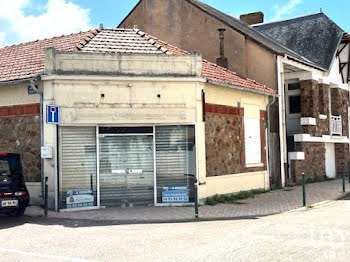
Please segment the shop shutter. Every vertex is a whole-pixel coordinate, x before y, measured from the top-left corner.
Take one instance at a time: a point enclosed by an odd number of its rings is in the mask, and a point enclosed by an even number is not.
[[[153,135],[125,135],[119,136],[100,136],[99,140],[100,160],[100,169],[101,205],[105,206],[136,205],[143,205],[154,204],[154,172],[153,149]]]
[[[60,127],[59,130],[60,156],[59,160],[60,166],[59,186],[60,200],[60,208],[62,209],[66,208],[66,201],[67,191],[72,190],[80,190],[93,189],[94,197],[94,206],[97,202],[96,193],[96,131],[95,127]]]
[[[194,197],[193,192],[194,176],[196,175],[195,158],[195,145],[194,126],[161,126],[156,128],[156,167],[157,189],[157,202],[162,204],[162,193],[163,187],[172,186],[188,187],[190,199],[192,202]]]
[[[251,119],[245,118],[244,121],[244,130],[245,142],[245,146],[246,164],[252,164],[261,163],[261,151],[260,130],[260,120],[258,119]]]

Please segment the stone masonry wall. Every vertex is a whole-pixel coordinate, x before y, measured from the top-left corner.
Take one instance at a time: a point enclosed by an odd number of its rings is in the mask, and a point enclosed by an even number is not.
[[[315,81],[309,80],[301,81],[301,117],[311,117],[316,119],[316,126],[302,126],[302,133],[306,133],[315,136],[320,137],[323,135],[329,135],[329,120],[328,116],[329,112],[329,86],[325,84],[319,84]],[[320,119],[319,116],[321,114],[326,115],[328,119]]]
[[[348,172],[348,163],[350,159],[349,154],[349,144],[337,144],[336,142],[335,147],[335,158],[336,170],[337,176],[341,176],[342,170],[343,167],[344,169],[345,170],[343,171]]]
[[[331,101],[332,115],[337,115],[335,116],[341,115],[342,117],[342,130],[343,136],[348,136],[349,129],[348,126],[348,116],[349,96],[349,92],[346,90],[341,89],[337,88],[333,88],[332,90],[331,88]]]
[[[39,108],[36,104],[34,109],[32,105],[29,109],[24,109],[21,106],[17,108],[13,107],[10,108],[0,107],[0,152],[17,153],[21,154],[24,175],[27,182],[40,182],[41,157],[40,154],[40,118],[38,112]]]
[[[313,178],[317,176],[325,176],[326,172],[325,171],[325,144],[323,143],[301,142],[303,143],[296,143],[297,151],[303,151],[305,154],[305,160],[291,160],[291,171],[293,180],[297,182],[301,180],[301,175],[304,171],[306,178]]]
[[[243,108],[238,108],[218,105],[206,104],[205,130],[206,138],[206,162],[207,176],[217,176],[256,171],[266,170],[265,136],[265,127],[266,115],[265,111],[262,111],[261,116],[261,131],[260,129],[261,139],[262,157],[263,167],[257,167],[249,168],[245,167],[245,151],[244,146],[245,142],[244,137],[244,112]]]

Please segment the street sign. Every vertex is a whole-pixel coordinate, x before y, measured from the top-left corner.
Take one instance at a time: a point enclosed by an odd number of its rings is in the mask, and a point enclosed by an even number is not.
[[[46,110],[47,118],[47,123],[50,124],[58,124],[59,122],[59,106],[53,105],[47,105],[47,112]]]

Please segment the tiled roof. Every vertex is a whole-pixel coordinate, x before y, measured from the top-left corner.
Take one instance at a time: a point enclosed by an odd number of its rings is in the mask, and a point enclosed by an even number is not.
[[[215,64],[210,62],[206,60],[202,60],[202,75],[208,80],[217,83],[226,84],[251,89],[262,92],[274,94],[276,91],[261,84],[253,80],[243,77],[239,76],[235,73]],[[149,35],[144,36],[149,39],[153,39],[158,45],[166,49],[174,54],[190,54],[188,52],[165,42]]]
[[[44,71],[44,52],[45,48],[53,47],[62,51],[77,51],[76,47],[78,43],[85,43],[99,32],[96,30],[89,30],[91,31],[84,32],[41,40],[0,48],[0,81],[20,80],[36,76]]]
[[[149,41],[145,39],[133,29],[118,29],[104,29],[93,38],[87,43],[78,45],[79,50],[83,52],[90,52],[97,53],[101,52],[106,53],[126,53],[159,54],[164,53],[160,50]]]
[[[44,52],[45,48],[52,47],[62,51],[76,51],[92,53],[129,53],[183,55],[189,54],[188,52],[171,45],[145,33],[139,30],[129,29],[121,29],[99,29],[86,32],[48,39],[7,47],[0,49],[0,81],[5,81],[23,79],[32,77],[43,72],[44,68]],[[202,68],[203,77],[212,82],[217,83],[231,85],[266,93],[276,93],[276,91],[254,81],[237,75],[237,74],[215,64],[207,61],[203,59]]]
[[[319,13],[275,22],[266,23],[254,26],[257,30],[298,54],[299,55],[304,57],[318,67],[326,70],[330,69],[339,44],[343,37],[344,33],[342,29],[323,13]]]

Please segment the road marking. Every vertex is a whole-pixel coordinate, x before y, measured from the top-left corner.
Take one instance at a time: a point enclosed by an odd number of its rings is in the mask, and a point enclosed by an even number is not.
[[[67,257],[62,256],[48,255],[32,252],[27,252],[14,249],[9,249],[0,247],[0,252],[7,253],[11,253],[20,255],[29,256],[47,259],[53,259],[61,261],[80,262],[98,262],[96,261],[83,259],[79,258],[75,258]]]

